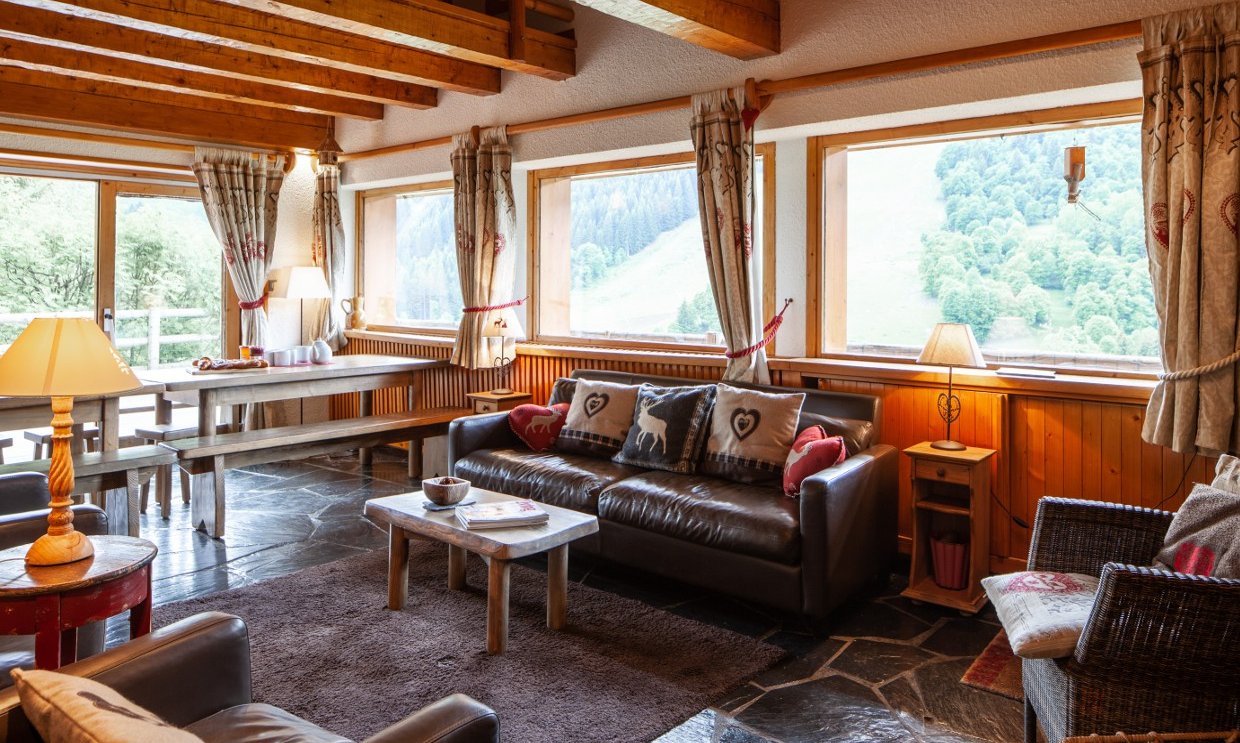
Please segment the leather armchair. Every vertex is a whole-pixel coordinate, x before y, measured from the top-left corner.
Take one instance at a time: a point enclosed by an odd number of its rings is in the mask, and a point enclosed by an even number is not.
[[[45,475],[37,473],[17,473],[0,476],[0,550],[31,543],[47,532],[50,496]],[[0,688],[13,684],[8,672],[13,668],[34,668],[34,637],[27,635],[0,636]],[[71,509],[74,515],[74,529],[88,535],[108,535],[108,520],[105,512],[94,505],[74,505]],[[99,653],[104,649],[106,628],[106,622],[95,622],[78,630],[78,657],[83,658]]]
[[[272,706],[252,703],[250,654],[247,627],[239,617],[213,612],[195,615],[92,657],[60,668],[60,672],[92,678],[112,688],[172,724],[182,727],[209,742],[239,743],[252,740],[341,740],[319,727]],[[499,743],[499,722],[496,712],[464,695],[455,694],[433,703],[368,739],[364,743]],[[42,740],[22,712],[15,688],[0,690],[0,743],[38,743]]]

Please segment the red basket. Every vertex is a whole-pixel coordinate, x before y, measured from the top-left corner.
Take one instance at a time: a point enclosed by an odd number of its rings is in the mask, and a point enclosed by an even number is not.
[[[950,590],[962,590],[967,587],[968,573],[968,544],[956,541],[950,535],[945,538],[931,537],[930,542],[934,581],[939,587]]]

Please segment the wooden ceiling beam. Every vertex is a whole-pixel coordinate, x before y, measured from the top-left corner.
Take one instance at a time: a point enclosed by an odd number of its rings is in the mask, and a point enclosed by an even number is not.
[[[211,0],[14,0],[24,5],[93,18],[115,24],[315,64],[337,66],[341,69],[470,94],[485,95],[498,93],[500,89],[499,71],[494,68],[373,38]]]
[[[525,61],[514,60],[510,47],[510,24],[506,20],[451,5],[440,0],[377,0],[341,2],[337,0],[222,0],[233,5],[277,14],[284,17],[343,30],[350,33],[378,37],[388,41],[477,63],[535,75],[554,80],[564,80],[575,75],[575,42],[572,38],[527,28]]]
[[[778,54],[781,49],[779,0],[576,0],[579,4],[622,19],[740,59],[747,60]]]
[[[315,149],[328,131],[330,118],[325,116],[204,98],[9,67],[0,67],[0,114],[32,119],[147,133],[205,141],[270,149],[304,148]]]
[[[384,105],[376,102],[319,93],[232,77],[184,70],[80,51],[65,49],[25,40],[0,38],[0,65],[92,79],[97,81],[127,84],[158,90],[329,115],[337,115],[370,120],[383,119]]]
[[[0,2],[0,37],[42,42],[69,49],[94,52],[136,61],[196,71],[221,73],[242,79],[415,108],[429,108],[437,104],[437,89],[300,61],[109,24],[95,19],[71,16],[39,8],[28,7],[5,0]]]

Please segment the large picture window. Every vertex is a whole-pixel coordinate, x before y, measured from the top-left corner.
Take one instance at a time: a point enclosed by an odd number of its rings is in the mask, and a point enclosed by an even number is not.
[[[696,169],[690,154],[636,162],[612,163],[535,172],[533,179],[533,212],[537,214],[537,336],[550,341],[594,341],[608,343],[722,346],[720,323],[711,294],[699,216]],[[765,199],[764,168],[771,155],[765,149],[754,174],[758,249],[761,256]]]
[[[969,322],[988,359],[999,365],[1032,365],[1142,371],[1158,369],[1158,334],[1145,250],[1140,171],[1140,129],[1135,120],[1116,123],[1017,131],[896,144],[826,149],[823,166],[825,200],[826,273],[845,271],[841,298],[826,292],[825,350],[865,355],[916,356],[936,322]],[[1065,147],[1085,146],[1087,168],[1078,203],[1068,203],[1064,171]]]

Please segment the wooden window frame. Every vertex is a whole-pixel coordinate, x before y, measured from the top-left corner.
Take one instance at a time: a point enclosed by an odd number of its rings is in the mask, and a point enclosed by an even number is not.
[[[1112,125],[1139,119],[1142,109],[1142,99],[1128,99],[906,126],[811,137],[807,142],[807,210],[806,357],[834,361],[916,366],[913,359],[831,350],[846,347],[847,309],[847,151],[857,149],[993,137],[1000,134]],[[1079,377],[1129,378],[1143,381],[1154,377],[1149,372],[1087,368],[1055,369]],[[1006,362],[1002,366],[1046,369],[1035,365]]]
[[[544,296],[542,281],[543,236],[542,195],[544,190],[558,181],[566,182],[574,176],[685,165],[695,163],[695,153],[687,152],[598,162],[529,171],[527,195],[527,258],[528,300],[527,333],[533,342],[561,347],[604,348],[685,353],[720,354],[723,347],[705,344],[618,338],[597,338],[543,333],[541,315]],[[755,145],[755,155],[763,158],[763,179],[754,186],[762,189],[762,255],[763,267],[762,312],[764,321],[775,313],[776,233],[776,155],[774,142]],[[775,353],[773,345],[767,349],[769,354]]]
[[[452,180],[441,180],[430,182],[361,190],[355,193],[355,229],[354,274],[355,296],[365,296],[365,236],[366,232],[365,211],[367,199],[418,194],[431,191],[451,191],[453,187]],[[440,326],[420,325],[402,325],[375,323],[367,322],[367,329],[382,332],[443,337],[455,337],[457,329]]]

